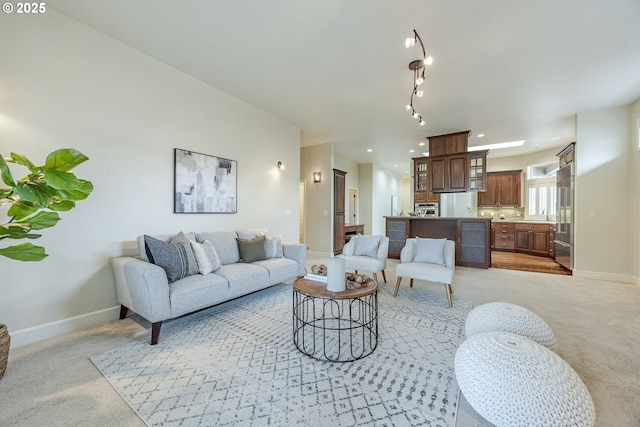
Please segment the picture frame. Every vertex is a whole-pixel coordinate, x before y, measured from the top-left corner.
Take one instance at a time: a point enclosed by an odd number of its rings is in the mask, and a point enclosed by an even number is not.
[[[174,213],[237,213],[237,161],[220,157],[208,155],[188,150],[175,148],[174,153]]]

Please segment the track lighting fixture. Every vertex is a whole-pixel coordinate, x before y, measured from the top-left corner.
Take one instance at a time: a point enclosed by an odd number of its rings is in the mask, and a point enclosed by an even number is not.
[[[424,120],[421,115],[417,113],[413,104],[413,99],[414,95],[420,99],[423,95],[425,93],[417,88],[425,81],[425,70],[426,66],[431,65],[433,61],[432,57],[427,55],[422,41],[415,29],[413,30],[414,36],[406,39],[405,46],[408,48],[412,47],[419,43],[421,47],[423,56],[422,59],[414,60],[409,63],[409,69],[414,72],[413,79],[414,84],[410,99],[410,103],[405,106],[406,111],[411,111],[412,116],[418,120],[420,125],[424,126],[426,122]]]

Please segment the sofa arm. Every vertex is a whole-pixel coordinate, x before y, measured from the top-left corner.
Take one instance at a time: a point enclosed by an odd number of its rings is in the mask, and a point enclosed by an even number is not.
[[[298,275],[300,276],[305,274],[306,250],[307,249],[306,244],[292,243],[283,243],[283,253],[284,257],[294,260],[298,263]]]
[[[111,260],[112,267],[114,272],[118,302],[151,322],[158,322],[172,318],[171,311],[168,280],[164,269],[151,263],[130,257],[119,257]]]

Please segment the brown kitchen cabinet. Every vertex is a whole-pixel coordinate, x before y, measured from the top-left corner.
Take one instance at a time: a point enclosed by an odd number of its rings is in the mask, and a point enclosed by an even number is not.
[[[414,166],[414,203],[431,203],[433,202],[438,203],[440,200],[440,195],[431,192],[430,189],[428,169],[428,157],[419,157],[417,158],[413,158]]]
[[[347,172],[336,169],[334,169],[333,179],[334,189],[334,207],[333,218],[334,222],[333,237],[333,251],[334,255],[341,253],[345,243],[345,198],[346,176]]]
[[[509,251],[514,251],[515,247],[515,223],[498,223],[492,222],[492,233],[493,231],[492,242],[493,242],[492,249],[498,250]]]
[[[429,156],[428,167],[430,190],[435,193],[447,193],[484,190],[485,186],[486,164],[486,151],[479,151],[433,156]]]
[[[478,207],[498,207],[502,206],[509,207],[521,207],[521,180],[522,170],[511,171],[491,172],[487,173],[486,191],[482,192],[478,192]]]
[[[559,167],[561,168],[565,166],[570,163],[573,163],[575,160],[575,141],[567,146],[556,155],[559,157]]]
[[[515,226],[515,251],[517,252],[535,255],[550,256],[550,226],[547,224],[529,224],[517,223]]]

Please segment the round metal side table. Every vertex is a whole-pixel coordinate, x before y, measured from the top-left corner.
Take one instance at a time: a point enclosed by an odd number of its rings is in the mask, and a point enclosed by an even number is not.
[[[297,348],[303,353],[315,359],[336,362],[349,362],[363,358],[371,354],[377,346],[378,334],[378,311],[377,284],[372,279],[362,284],[360,288],[350,289],[340,292],[327,291],[326,283],[309,280],[302,277],[293,282],[293,341]]]

